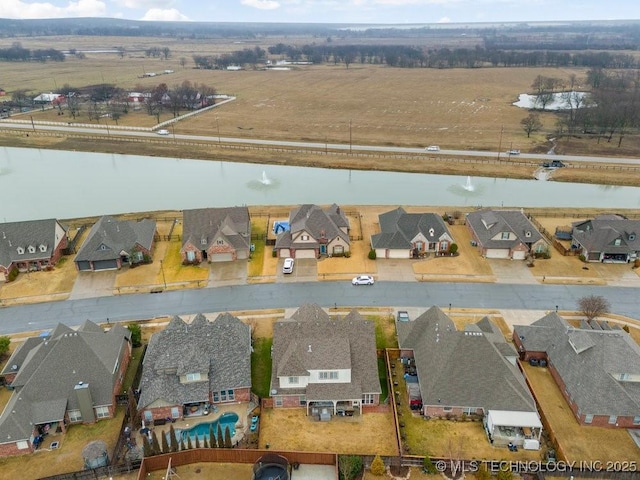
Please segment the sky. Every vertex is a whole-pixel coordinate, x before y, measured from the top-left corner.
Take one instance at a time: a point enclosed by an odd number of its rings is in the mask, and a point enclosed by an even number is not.
[[[640,1],[635,0],[512,0],[0,0],[0,18],[31,19],[81,17],[106,17],[136,20],[235,22],[322,23],[397,24],[409,24],[542,21],[640,19]]]

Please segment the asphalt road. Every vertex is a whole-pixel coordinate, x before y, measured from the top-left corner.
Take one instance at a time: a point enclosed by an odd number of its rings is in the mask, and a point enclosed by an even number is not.
[[[380,146],[284,141],[261,139],[250,139],[227,137],[175,134],[170,126],[166,129],[171,133],[166,136],[160,136],[156,133],[131,130],[94,128],[88,127],[36,125],[35,130],[52,131],[64,131],[78,133],[107,136],[111,135],[161,138],[167,141],[200,141],[287,147],[292,148],[303,148],[321,150],[355,151],[362,152],[382,152],[398,154],[409,153],[421,153],[433,157],[442,156],[471,157],[485,157],[498,159],[498,152],[463,150],[441,150],[437,152],[428,152],[423,148],[413,148],[389,146]],[[556,159],[569,162],[590,162],[620,164],[640,164],[640,158],[628,158],[542,154],[521,153],[518,157],[542,162]],[[9,120],[0,121],[0,127],[5,128],[25,129],[32,125],[25,123],[13,123]],[[500,151],[500,159],[505,160],[509,158],[509,153]]]
[[[117,322],[146,319],[162,316],[241,310],[255,310],[277,308],[296,308],[309,301],[325,307],[368,307],[422,307],[426,310],[434,304],[447,309],[450,303],[455,308],[534,310],[575,310],[579,298],[588,295],[602,295],[611,302],[612,312],[640,319],[640,304],[637,300],[638,289],[627,287],[601,287],[558,285],[488,284],[483,283],[379,282],[372,286],[353,286],[345,282],[314,282],[304,283],[248,285],[176,291],[152,294],[124,295],[5,307],[0,308],[0,335],[52,328],[60,322],[70,326],[79,325],[87,319],[97,322]]]

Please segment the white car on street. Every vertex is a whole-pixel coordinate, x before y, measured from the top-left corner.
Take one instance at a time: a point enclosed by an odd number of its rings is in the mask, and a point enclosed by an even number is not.
[[[431,145],[426,148],[427,151],[440,151],[440,147],[436,145]]]
[[[352,280],[352,285],[373,285],[374,283],[374,279],[372,276],[366,275],[359,275],[361,276],[354,277]]]
[[[169,135],[169,131],[166,129],[161,129],[157,131],[158,136],[159,135],[163,135],[164,136]]]

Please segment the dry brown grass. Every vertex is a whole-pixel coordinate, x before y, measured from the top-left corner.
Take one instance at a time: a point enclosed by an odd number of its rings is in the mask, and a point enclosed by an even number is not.
[[[77,271],[73,260],[73,256],[69,257],[64,257],[56,266],[53,270],[27,273],[20,273],[14,282],[3,283],[0,287],[0,300],[6,305],[14,303],[18,301],[22,303],[36,302],[43,301],[42,296],[50,296],[50,299],[62,299],[66,298],[66,294],[70,293],[77,276]]]
[[[638,448],[625,429],[596,427],[579,425],[547,368],[524,366],[525,374],[529,381],[540,408],[551,425],[557,440],[568,461],[594,460],[607,461],[629,461],[638,459]]]
[[[181,480],[191,480],[212,479],[237,479],[252,478],[252,464],[212,463],[208,462],[206,463],[197,463],[181,466],[176,468],[177,477]],[[165,478],[166,470],[158,470],[148,474],[146,480],[168,480]]]

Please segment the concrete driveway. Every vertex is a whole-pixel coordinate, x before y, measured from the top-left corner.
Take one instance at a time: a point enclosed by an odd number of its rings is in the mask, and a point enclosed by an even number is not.
[[[416,281],[416,276],[414,272],[411,259],[376,259],[377,274],[373,276],[378,281],[382,280],[385,281]]]
[[[208,287],[214,287],[238,285],[242,285],[247,283],[247,260],[235,260],[237,261],[225,262],[214,262],[209,265],[210,269],[208,283]]]
[[[536,284],[538,283],[531,271],[531,268],[527,266],[527,262],[521,260],[499,259],[487,259],[496,279],[496,283],[523,284]]]
[[[304,282],[317,281],[318,278],[317,259],[295,259],[294,268],[292,274],[284,274],[282,271],[284,261],[284,257],[278,260],[278,263],[276,275],[276,281],[279,283],[285,283]]]
[[[107,271],[91,272],[79,272],[69,297],[71,300],[96,297],[109,296],[113,295],[113,290],[117,273],[116,269]]]

